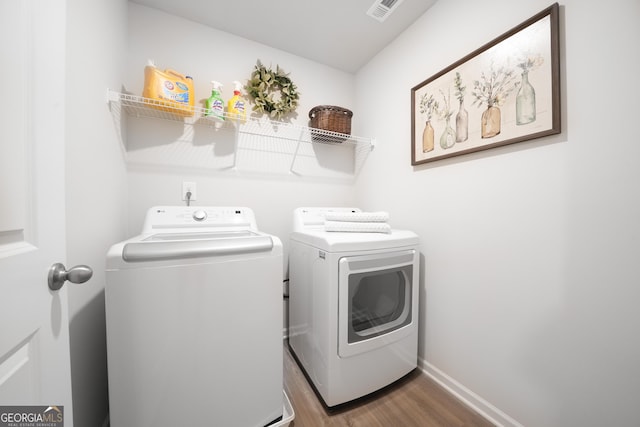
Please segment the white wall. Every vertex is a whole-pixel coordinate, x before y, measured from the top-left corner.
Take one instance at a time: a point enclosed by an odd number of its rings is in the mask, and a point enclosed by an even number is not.
[[[640,178],[637,118],[640,112],[635,72],[640,67],[639,28],[640,4],[634,0],[618,0],[597,6],[585,1],[567,0],[561,4],[562,134],[415,167],[410,166],[410,88],[550,5],[546,0],[529,0],[521,2],[448,0],[439,2],[357,74],[356,112],[364,119],[363,128],[378,139],[376,149],[365,165],[356,185],[356,204],[368,210],[389,210],[393,226],[414,229],[421,237],[422,262],[420,355],[425,370],[504,425],[551,426],[635,426],[640,424],[640,342],[636,337],[640,322],[637,254],[640,242],[640,194],[636,188]],[[384,94],[376,90],[384,80]]]
[[[70,315],[70,336],[74,418],[76,426],[101,426],[106,417],[108,409],[104,301],[104,272],[106,252],[110,245],[125,238],[126,225],[126,173],[119,141],[105,98],[107,88],[119,88],[123,77],[127,31],[126,22],[127,0],[110,1],[94,0],[67,0],[67,76],[66,167],[67,268],[80,263],[90,265],[94,271],[93,279],[82,285],[68,284]]]
[[[290,152],[293,143],[257,138],[251,142],[253,150],[242,154],[235,170],[224,169],[231,164],[235,136],[201,127],[185,126],[145,119],[128,119],[126,141],[128,161],[129,205],[129,234],[134,235],[140,231],[146,210],[153,205],[181,205],[182,181],[196,182],[198,198],[193,205],[231,205],[248,206],[255,211],[260,230],[279,236],[287,249],[293,209],[305,205],[343,205],[352,202],[354,177],[345,166],[342,156],[349,155],[338,147],[303,148],[307,155],[318,158],[296,170],[298,175],[289,173],[290,155],[279,155],[281,151]],[[354,75],[341,71],[141,5],[130,3],[127,72],[124,85],[128,91],[141,95],[144,81],[144,67],[148,59],[153,59],[159,69],[171,68],[193,77],[197,103],[200,107],[211,92],[210,80],[223,82],[223,99],[228,100],[232,94],[234,80],[247,81],[258,59],[273,69],[278,65],[288,72],[301,93],[297,116],[291,122],[305,127],[308,123],[308,110],[317,105],[331,104],[351,108],[354,104]]]
[[[182,205],[182,182],[196,182],[197,198],[193,206],[246,206],[254,210],[260,230],[278,236],[283,243],[285,260],[287,260],[293,210],[300,206],[350,205],[353,199],[355,172],[354,147],[339,147],[304,143],[299,149],[300,156],[292,157],[297,148],[295,142],[266,138],[241,136],[237,143],[233,132],[215,131],[207,127],[186,125],[149,119],[126,118],[123,141],[128,171],[128,235],[132,236],[140,232],[146,211],[155,205]],[[222,93],[225,102],[233,95],[233,80],[247,81],[258,59],[266,66],[275,69],[277,64],[289,73],[300,94],[297,116],[287,117],[292,125],[308,126],[308,110],[317,105],[337,105],[351,109],[355,102],[355,84],[353,75],[223,32],[137,4],[129,3],[126,73],[122,89],[141,96],[144,82],[144,68],[150,58],[161,69],[172,69],[193,77],[197,106],[204,107],[204,101],[211,93],[211,80],[219,80],[224,86]],[[286,299],[283,303],[284,330],[288,326]],[[233,164],[236,142],[238,147],[235,168],[228,169]],[[283,267],[283,279],[288,276],[288,262]],[[353,134],[358,130],[356,117],[353,123]]]

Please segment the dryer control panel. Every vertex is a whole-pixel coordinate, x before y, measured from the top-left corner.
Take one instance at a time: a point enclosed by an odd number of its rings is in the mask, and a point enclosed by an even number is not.
[[[294,210],[293,219],[293,231],[303,231],[312,228],[324,228],[325,218],[326,213],[330,212],[353,213],[360,212],[360,208],[346,207],[302,207]]]

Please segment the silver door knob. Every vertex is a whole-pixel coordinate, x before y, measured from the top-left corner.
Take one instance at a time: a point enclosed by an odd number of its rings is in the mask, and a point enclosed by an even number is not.
[[[92,277],[93,271],[89,266],[83,265],[74,266],[67,271],[65,267],[62,263],[55,263],[50,268],[48,276],[48,284],[50,289],[56,291],[62,287],[67,280],[73,283],[79,284],[87,281]]]

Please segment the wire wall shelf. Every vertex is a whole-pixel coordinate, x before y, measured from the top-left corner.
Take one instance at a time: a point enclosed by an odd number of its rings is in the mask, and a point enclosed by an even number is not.
[[[222,129],[232,128],[242,133],[296,141],[331,144],[347,144],[364,145],[371,149],[374,145],[374,139],[350,135],[324,130],[305,127],[288,123],[264,120],[248,117],[244,120],[237,119],[228,113],[224,113],[225,121],[221,122],[206,114],[206,109],[199,107],[174,107],[158,100],[112,91],[108,91],[109,102],[119,104],[120,108],[129,116],[159,119],[167,121],[173,121],[196,125],[205,125]]]
[[[261,150],[264,162],[269,159],[273,167],[274,157],[278,157],[278,170],[284,170],[297,175],[308,175],[310,159],[314,157],[315,163],[332,164],[327,159],[331,157],[340,162],[346,150],[351,152],[352,159],[348,172],[341,168],[348,176],[356,177],[370,151],[374,148],[375,139],[344,134],[281,122],[271,121],[264,118],[247,117],[242,120],[225,113],[222,121],[206,115],[206,109],[199,107],[178,107],[156,100],[125,93],[108,90],[107,100],[117,126],[121,128],[123,116],[138,118],[158,119],[163,121],[176,122],[190,128],[210,128],[214,139],[219,143],[232,135],[234,152],[231,160],[227,161],[225,166],[220,166],[221,158],[209,159],[206,165],[200,155],[194,162],[193,158],[181,165],[185,167],[213,167],[221,170],[238,169],[239,159],[256,158]],[[145,163],[136,149],[132,149],[127,159],[132,162]],[[336,147],[332,157],[330,145]],[[246,151],[243,158],[238,151]],[[329,151],[319,149],[325,145]],[[170,162],[180,161],[173,157]],[[284,155],[290,160],[281,160]],[[136,142],[130,142],[130,146],[135,146]]]

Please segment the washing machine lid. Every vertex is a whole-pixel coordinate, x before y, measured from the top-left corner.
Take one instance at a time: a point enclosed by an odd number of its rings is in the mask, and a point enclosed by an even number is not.
[[[394,248],[418,245],[419,241],[418,235],[411,231],[405,230],[392,230],[391,233],[379,233],[371,232],[367,233],[351,232],[330,232],[326,231],[322,228],[316,228],[291,233],[290,240],[306,244],[328,252],[342,252],[361,251]]]

